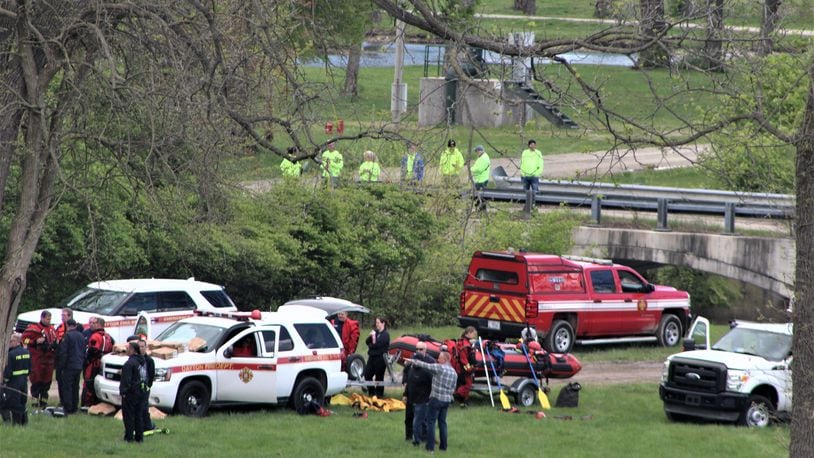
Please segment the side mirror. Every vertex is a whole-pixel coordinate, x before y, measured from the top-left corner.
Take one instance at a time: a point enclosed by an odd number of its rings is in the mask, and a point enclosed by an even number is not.
[[[645,288],[645,289],[647,293],[651,293],[655,291],[655,287],[653,284],[649,283],[648,282]]]
[[[231,346],[224,350],[224,357],[228,359],[230,359],[233,355],[233,347]]]
[[[696,345],[694,340],[690,338],[685,338],[683,341],[683,351],[692,351],[697,349]]]

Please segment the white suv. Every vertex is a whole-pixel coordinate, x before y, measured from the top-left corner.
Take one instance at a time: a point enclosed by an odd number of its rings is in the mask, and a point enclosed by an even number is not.
[[[157,340],[186,343],[188,348],[169,360],[155,358],[156,375],[149,398],[149,403],[163,410],[199,417],[206,415],[211,404],[231,404],[240,403],[277,404],[288,403],[300,412],[315,404],[322,405],[324,397],[340,393],[347,384],[347,374],[341,371],[342,344],[339,336],[327,320],[325,311],[306,306],[287,306],[276,312],[202,313],[175,323],[158,336]],[[99,399],[120,406],[119,385],[121,368],[126,360],[126,356],[108,355],[102,358],[102,372],[94,381]],[[197,343],[196,351],[189,351],[192,339]]]
[[[143,323],[149,330],[149,335],[158,334],[180,319],[193,316],[194,310],[215,311],[233,311],[238,310],[222,286],[190,279],[185,280],[179,279],[134,279],[103,281],[91,283],[68,298],[58,308],[48,309],[52,314],[52,324],[57,325],[61,322],[61,307],[67,307],[74,310],[74,319],[79,323],[86,324],[91,316],[97,316],[105,319],[105,330],[118,342],[123,342],[131,334],[141,314]],[[28,325],[39,322],[42,309],[19,314],[15,330],[22,332]]]

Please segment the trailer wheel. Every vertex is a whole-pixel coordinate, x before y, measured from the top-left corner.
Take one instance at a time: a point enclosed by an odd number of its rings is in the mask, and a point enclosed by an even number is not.
[[[297,384],[293,393],[293,406],[296,411],[301,414],[307,413],[312,403],[316,403],[321,407],[324,401],[324,389],[320,381],[313,377],[303,377]]]
[[[361,355],[357,354],[351,354],[346,361],[347,370],[350,380],[357,381],[363,380],[363,376],[365,365],[365,360]]]
[[[515,397],[517,404],[523,407],[529,407],[534,404],[537,391],[535,385],[531,383],[527,383],[517,392]]]
[[[658,327],[657,338],[659,345],[666,347],[677,346],[681,338],[681,322],[674,314],[664,314],[661,319]]]
[[[569,322],[564,320],[557,320],[552,323],[552,325],[545,339],[544,343],[547,351],[555,353],[566,353],[570,352],[574,344],[575,337],[573,328]]]
[[[180,390],[176,403],[176,410],[180,413],[186,416],[197,417],[204,417],[208,411],[211,399],[210,389],[203,382],[196,380],[192,380],[183,384]]]

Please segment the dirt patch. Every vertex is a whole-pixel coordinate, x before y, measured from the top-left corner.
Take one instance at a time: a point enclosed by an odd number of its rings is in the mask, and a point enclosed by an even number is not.
[[[581,371],[570,379],[553,379],[549,380],[551,387],[561,386],[574,381],[584,385],[611,384],[636,383],[651,383],[656,384],[660,382],[663,365],[663,361],[641,361],[637,362],[595,362],[585,363]]]

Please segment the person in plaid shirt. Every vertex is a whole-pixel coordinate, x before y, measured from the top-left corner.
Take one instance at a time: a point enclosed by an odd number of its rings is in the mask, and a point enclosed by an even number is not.
[[[438,422],[440,437],[440,450],[447,450],[447,426],[446,419],[449,406],[452,402],[457,380],[457,374],[450,364],[451,357],[448,352],[442,351],[439,355],[437,364],[432,364],[414,359],[404,361],[407,365],[411,364],[429,371],[433,374],[430,398],[427,415],[427,426],[426,449],[430,452],[434,451],[435,441],[435,423]]]

